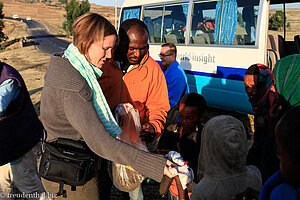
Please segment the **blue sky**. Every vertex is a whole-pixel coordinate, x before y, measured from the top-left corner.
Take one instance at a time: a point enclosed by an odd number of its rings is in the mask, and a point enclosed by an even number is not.
[[[90,3],[94,3],[98,5],[114,6],[115,4],[115,0],[89,0]],[[117,6],[120,7],[121,7],[124,1],[125,0],[117,0]]]

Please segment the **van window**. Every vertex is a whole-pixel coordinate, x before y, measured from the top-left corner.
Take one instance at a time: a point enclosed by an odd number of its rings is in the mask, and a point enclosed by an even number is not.
[[[208,2],[198,1],[194,2],[191,20],[190,44],[211,44],[234,45],[255,45],[256,30],[258,10],[258,0],[251,1],[243,0],[225,0],[223,1],[214,1]]]
[[[188,8],[188,3],[183,3],[179,4],[164,5],[152,7],[145,7],[143,14],[143,19],[149,30],[149,39],[151,43],[163,43],[168,42],[177,44],[180,43],[185,43],[186,24]]]
[[[286,9],[286,25],[285,23],[286,31],[286,36],[285,41],[294,41],[295,36],[300,34],[299,18],[300,16],[300,3],[286,3],[285,7]],[[284,16],[283,4],[272,4],[274,5],[270,5],[269,18],[269,28],[268,35],[280,35],[284,38],[284,20],[283,16]]]
[[[193,10],[191,18],[191,23],[190,42],[192,44],[214,44],[215,21],[216,10],[216,6],[217,2],[216,1],[214,2],[195,2],[193,6]]]
[[[130,8],[124,8],[122,12],[122,15],[121,22],[126,21],[124,20],[135,18],[140,19],[140,15],[141,7],[132,7]]]
[[[163,7],[161,6],[159,7],[153,7],[145,8],[143,14],[143,20],[147,27],[149,31],[149,37],[150,43],[162,43],[162,21],[161,19],[163,15]],[[158,20],[159,19],[161,20]]]

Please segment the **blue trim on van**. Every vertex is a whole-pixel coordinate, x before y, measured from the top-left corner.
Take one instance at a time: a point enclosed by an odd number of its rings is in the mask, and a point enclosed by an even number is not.
[[[194,75],[205,76],[217,78],[224,78],[232,80],[238,80],[243,81],[245,72],[246,72],[246,69],[236,68],[228,67],[224,67],[218,66],[217,69],[217,73],[211,73],[199,72],[195,71],[185,70],[186,74],[190,74]]]

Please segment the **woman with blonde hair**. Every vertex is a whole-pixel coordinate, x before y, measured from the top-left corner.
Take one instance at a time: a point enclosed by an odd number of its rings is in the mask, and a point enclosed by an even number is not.
[[[166,164],[171,164],[164,157],[139,150],[116,139],[115,136],[122,132],[115,120],[110,110],[97,79],[102,75],[101,67],[112,58],[113,50],[117,41],[117,34],[113,25],[106,19],[99,14],[89,13],[78,18],[73,25],[73,41],[63,53],[56,53],[51,56],[50,64],[45,77],[45,83],[41,98],[41,119],[45,129],[48,134],[48,141],[54,141],[59,138],[65,138],[84,141],[93,152],[101,157],[120,164],[129,165],[144,176],[149,177],[160,182],[164,173],[169,173]],[[81,197],[76,195],[74,199]],[[89,195],[88,199],[92,199]]]

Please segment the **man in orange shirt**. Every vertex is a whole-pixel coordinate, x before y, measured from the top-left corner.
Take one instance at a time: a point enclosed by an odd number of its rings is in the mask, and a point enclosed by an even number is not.
[[[170,108],[168,96],[168,90],[164,74],[157,62],[149,56],[148,47],[149,49],[148,40],[149,33],[146,25],[141,21],[137,19],[128,19],[121,24],[119,32],[120,42],[114,54],[114,61],[109,62],[100,70],[103,70],[103,76],[99,80],[103,92],[111,108],[115,107],[120,103],[130,103],[138,110],[142,127],[142,130],[140,136],[143,141],[150,143],[160,136],[161,133],[166,121],[167,112]],[[138,200],[143,199],[142,189],[139,186],[137,189],[129,193],[129,198],[127,193],[122,193],[124,199]],[[108,191],[111,185],[103,178],[99,185],[104,188],[100,191]],[[109,198],[109,191],[104,198]]]
[[[112,110],[120,103],[130,103],[138,110],[142,127],[142,130],[140,134],[141,139],[148,143],[150,143],[159,137],[166,121],[167,112],[170,108],[168,96],[168,90],[164,74],[157,62],[149,56],[148,47],[148,32],[147,28],[143,22],[137,19],[130,19],[125,21],[121,24],[119,33],[120,37],[120,42],[114,54],[114,61],[108,62],[101,68],[103,74],[99,80],[98,80],[109,105]],[[100,199],[109,199],[111,183],[106,175],[107,175],[105,165],[103,165],[100,173],[99,184],[101,195]],[[129,193],[130,199],[141,199],[143,196],[141,186],[134,191]],[[123,199],[128,199],[128,194],[123,193]],[[153,147],[153,145],[148,146]]]
[[[149,56],[148,33],[146,25],[141,21],[137,19],[128,19],[121,24],[119,32],[120,42],[115,53],[115,60],[117,60],[123,73],[123,79],[135,109],[139,111],[142,126],[141,139],[147,142],[151,142],[155,139],[159,137],[166,121],[167,112],[170,108],[166,81],[163,73],[157,62]]]

